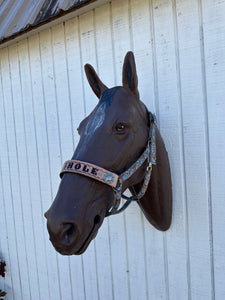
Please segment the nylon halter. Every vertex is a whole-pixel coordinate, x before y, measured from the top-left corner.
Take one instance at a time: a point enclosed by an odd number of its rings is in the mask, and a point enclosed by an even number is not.
[[[116,200],[112,208],[105,214],[108,216],[119,213],[126,209],[131,202],[139,200],[143,197],[148,187],[151,175],[152,169],[152,165],[156,163],[156,129],[157,125],[156,120],[156,116],[149,112],[150,125],[149,132],[149,136],[146,148],[142,154],[134,164],[128,169],[120,175],[118,175],[96,165],[89,163],[77,160],[69,160],[65,162],[62,169],[60,173],[60,178],[65,173],[74,173],[86,176],[99,181],[108,185],[112,187],[115,193]],[[143,164],[147,159],[147,166],[145,172],[145,176],[143,184],[138,194],[130,197],[125,196],[122,192],[122,187],[124,182],[127,181]],[[126,199],[126,201],[120,209],[121,198]]]

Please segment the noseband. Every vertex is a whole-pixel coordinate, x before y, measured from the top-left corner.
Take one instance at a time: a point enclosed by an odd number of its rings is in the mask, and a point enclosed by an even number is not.
[[[111,209],[111,210],[106,213],[106,216],[119,213],[123,211],[132,201],[136,201],[142,198],[147,190],[151,175],[152,167],[153,164],[156,164],[156,129],[157,125],[156,120],[156,116],[149,112],[150,125],[148,141],[145,150],[142,154],[132,166],[127,170],[120,175],[118,175],[96,165],[89,163],[77,160],[69,160],[65,162],[62,169],[60,173],[61,179],[64,173],[74,173],[86,176],[99,181],[112,187],[115,193],[116,199],[115,203]],[[128,197],[122,194],[122,187],[123,183],[127,180],[143,165],[146,160],[148,164],[145,171],[145,178],[142,187],[137,195],[132,196]],[[125,199],[127,201],[119,209],[121,198]]]

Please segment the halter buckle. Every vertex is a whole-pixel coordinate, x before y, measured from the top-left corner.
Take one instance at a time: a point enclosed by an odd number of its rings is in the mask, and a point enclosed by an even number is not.
[[[152,171],[152,164],[151,160],[148,164],[147,169],[146,167],[147,171]]]

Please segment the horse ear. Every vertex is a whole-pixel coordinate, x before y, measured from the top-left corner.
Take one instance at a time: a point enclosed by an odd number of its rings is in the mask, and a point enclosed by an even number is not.
[[[93,67],[90,64],[86,64],[84,67],[87,78],[90,85],[93,91],[100,100],[100,98],[103,92],[107,89],[108,89],[102,82],[99,78]]]
[[[123,88],[131,90],[139,99],[138,83],[138,79],[136,71],[136,67],[135,60],[133,52],[129,51],[126,55],[124,60],[123,69]]]

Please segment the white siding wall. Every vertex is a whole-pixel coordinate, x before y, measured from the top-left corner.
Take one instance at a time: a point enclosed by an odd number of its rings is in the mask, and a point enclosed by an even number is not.
[[[87,13],[50,28],[10,46],[0,50],[0,257],[6,261],[7,266],[6,279],[0,278],[0,288],[7,291],[7,300],[49,299],[102,300],[138,300],[157,299],[186,300],[225,299],[225,183],[225,8],[225,0],[114,0]],[[48,239],[46,224],[43,214],[51,204],[59,184],[59,172],[64,161],[70,158],[78,141],[76,129],[79,123],[92,109],[97,101],[86,80],[82,66],[88,62],[94,66],[107,86],[121,85],[121,71],[124,55],[129,50],[135,51],[141,99],[145,102],[149,109],[157,114],[160,128],[169,153],[172,172],[174,202],[173,221],[170,231],[162,233],[153,228],[145,219],[138,206],[134,203],[122,214],[106,219],[98,235],[85,254],[79,257],[64,257],[56,253]]]

